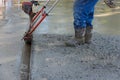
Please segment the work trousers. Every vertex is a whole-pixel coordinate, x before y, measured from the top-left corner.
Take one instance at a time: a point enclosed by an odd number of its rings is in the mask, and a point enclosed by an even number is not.
[[[74,13],[73,11],[74,21],[74,26],[75,30],[77,28],[86,28],[88,26],[93,27],[92,23],[94,16],[94,8],[96,4],[98,1],[99,0],[75,0],[74,3],[73,9]]]

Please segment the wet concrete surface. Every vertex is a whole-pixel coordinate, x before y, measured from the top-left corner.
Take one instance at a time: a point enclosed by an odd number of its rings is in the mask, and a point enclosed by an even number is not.
[[[103,79],[110,80],[118,80],[120,79],[119,74],[120,74],[119,67],[119,56],[120,45],[115,42],[119,42],[119,39],[115,37],[109,37],[103,36],[107,34],[110,35],[120,35],[119,29],[120,29],[119,25],[120,27],[119,19],[120,21],[119,12],[119,6],[114,12],[114,9],[110,9],[103,4],[101,6],[98,4],[95,16],[96,17],[94,21],[94,32],[99,32],[94,34],[95,35],[94,42],[96,44],[93,44],[89,46],[86,45],[76,49],[74,48],[66,48],[63,43],[65,38],[65,40],[69,38],[70,37],[64,38],[66,37],[62,34],[69,35],[74,35],[73,24],[72,8],[73,2],[72,0],[68,1],[61,1],[57,6],[50,14],[42,23],[37,29],[34,33],[34,41],[32,46],[32,50],[31,75],[31,79],[34,80],[66,80],[80,80],[82,77],[82,80],[90,80],[89,78],[91,78],[91,80],[96,79],[99,80]],[[0,80],[19,80],[20,75],[19,74],[19,70],[22,53],[23,45],[24,47],[22,40],[21,42],[22,37],[28,26],[28,16],[22,12],[20,8],[18,7],[7,7],[5,8],[0,8],[0,61]],[[53,35],[43,36],[40,34],[56,34],[58,35]],[[107,71],[106,75],[103,75],[102,70],[104,73],[104,70]],[[96,76],[105,76],[100,78],[99,77],[95,78],[93,78],[93,77]],[[108,46],[104,47],[102,46],[109,44]],[[96,71],[99,75],[95,75]],[[98,39],[97,36],[102,36]],[[98,34],[102,32],[102,35]],[[100,52],[95,52],[98,50]],[[94,74],[89,74],[87,73],[92,73]],[[86,48],[90,48],[91,49],[86,49]],[[98,41],[102,41],[101,43]],[[79,51],[83,51],[82,53]],[[82,72],[82,68],[84,72]],[[111,44],[108,43],[109,41]],[[107,55],[110,54],[110,56]],[[97,62],[94,61],[97,60]],[[102,7],[104,6],[105,8]],[[95,48],[96,50],[93,49]],[[93,69],[95,68],[96,70]]]
[[[106,11],[105,10],[109,8],[102,3],[104,2],[100,2],[97,7],[96,7],[98,11],[97,10],[95,14],[94,27],[93,40],[92,44],[88,45],[89,44],[82,45],[74,48],[68,47],[65,46],[64,42],[68,40],[74,35],[74,31],[72,21],[73,23],[72,12],[72,8],[73,2],[69,0],[69,4],[67,4],[68,2],[64,1],[64,3],[62,2],[57,6],[47,19],[45,19],[43,23],[37,29],[34,34],[31,57],[31,80],[119,80],[120,68],[119,70],[120,65],[119,60],[120,52],[119,54],[120,48],[120,44],[118,44],[120,41],[120,34],[119,30],[120,28],[119,19],[120,21],[119,15],[119,11],[117,14],[113,12],[110,9]],[[105,9],[104,11],[101,6],[99,6],[99,4],[104,5]],[[113,29],[114,26],[114,31]]]
[[[2,11],[0,11],[2,14],[0,16],[1,17],[0,22],[0,65],[1,63],[0,70],[0,80],[20,80],[19,74],[20,62],[22,52],[23,42],[21,41],[23,34],[25,31],[28,21],[27,17],[22,16],[23,13],[22,13],[21,9],[19,9],[16,7],[10,6],[9,8],[5,7],[1,7]]]
[[[34,36],[31,61],[31,80],[119,80],[120,78],[119,73],[120,75],[120,65],[119,61],[120,53],[120,44],[118,44],[120,41],[120,36],[115,36],[117,37],[112,36],[108,36],[102,35],[98,33],[94,33],[93,38],[94,36],[92,44],[88,45],[89,44],[82,45],[75,47],[66,47],[64,43],[66,41],[70,39],[71,37],[67,35],[68,36],[63,35],[53,34],[35,35]]]
[[[120,30],[119,32],[120,28],[120,21],[119,23],[120,18],[120,14],[116,14],[118,15],[114,14],[114,15],[101,17],[100,17],[95,20],[99,22],[95,27],[95,31],[100,33],[103,34],[116,35],[120,35]],[[110,24],[109,25],[109,23],[110,23]],[[99,25],[99,26],[98,27],[98,25]]]
[[[20,80],[29,80],[30,74],[30,63],[31,59],[30,61],[31,53],[31,45],[27,44],[24,44],[22,52],[21,60],[20,69]]]
[[[119,0],[115,0],[116,6],[117,4],[116,8],[112,9],[113,8],[108,8],[108,6],[106,6],[103,2],[103,0],[101,2],[100,0],[96,7],[95,16],[95,20],[93,21],[94,25],[95,31],[101,33],[101,34],[116,35],[120,35],[120,30],[119,32],[120,26],[120,22],[119,24],[120,16],[120,1]]]

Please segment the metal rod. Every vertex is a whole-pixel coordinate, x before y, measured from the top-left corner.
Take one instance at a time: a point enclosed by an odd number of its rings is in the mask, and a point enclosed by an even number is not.
[[[57,4],[60,0],[56,0],[52,6],[48,11],[48,12],[43,14],[41,18],[35,26],[33,26],[27,34],[30,35],[33,33],[33,32],[39,25],[46,17],[53,9]],[[47,4],[46,3],[46,5],[47,5]],[[24,35],[24,37],[25,37],[25,36]]]
[[[47,1],[38,13],[33,17],[32,22],[34,22],[34,21],[39,15],[46,7],[50,1],[51,0],[47,0]]]
[[[43,6],[41,10],[33,17],[32,22],[33,23],[40,14],[44,9],[46,7]]]
[[[31,29],[28,33],[30,36],[32,33],[39,25],[45,18],[47,15],[46,13],[45,13],[37,24],[31,28]]]
[[[52,6],[47,12],[47,14],[49,14],[57,4],[60,0],[56,0]]]

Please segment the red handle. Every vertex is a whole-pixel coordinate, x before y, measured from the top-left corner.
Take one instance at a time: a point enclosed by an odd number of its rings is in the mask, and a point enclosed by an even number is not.
[[[32,27],[28,34],[31,35],[29,34],[33,34],[32,33],[39,25],[45,18],[47,15],[45,12],[42,16],[42,17],[38,23],[34,26]]]
[[[34,20],[38,17],[41,12],[44,12],[42,11],[46,8],[45,7],[44,5],[41,10],[33,17],[32,22],[34,22]]]

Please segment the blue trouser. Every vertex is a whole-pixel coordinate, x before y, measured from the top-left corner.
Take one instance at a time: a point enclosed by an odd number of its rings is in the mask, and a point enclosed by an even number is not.
[[[99,1],[97,0],[75,0],[74,5],[74,9],[73,7],[74,11],[74,14],[73,12],[74,18],[74,26],[75,30],[77,28],[86,28],[88,26],[92,27],[92,21],[94,17],[94,8],[95,4]]]

